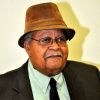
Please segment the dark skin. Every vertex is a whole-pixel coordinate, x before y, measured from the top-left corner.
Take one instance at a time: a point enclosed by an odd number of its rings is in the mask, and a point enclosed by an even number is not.
[[[30,43],[27,41],[24,42],[24,47],[29,57],[31,62],[35,69],[44,74],[48,76],[56,75],[60,73],[62,71],[67,60],[68,54],[68,47],[66,43],[66,46],[63,47],[59,46],[54,40],[53,43],[49,46],[44,46],[40,45],[37,41],[33,40]],[[63,34],[61,30],[59,29],[53,29],[49,30],[45,30],[37,31],[32,32],[33,36],[33,38],[37,39],[38,40],[42,38],[49,37],[53,39],[54,39],[62,35]]]

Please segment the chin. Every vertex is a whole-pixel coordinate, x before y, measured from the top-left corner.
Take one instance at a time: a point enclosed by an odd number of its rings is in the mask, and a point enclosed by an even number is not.
[[[60,65],[55,64],[51,64],[51,65],[46,66],[46,68],[48,71],[47,70],[48,76],[53,76],[58,74],[63,70],[64,66],[65,65],[60,64]]]
[[[48,70],[49,76],[56,75],[60,73],[63,69],[64,67],[64,63],[63,59],[59,57],[60,58],[55,59],[57,58],[52,59],[54,58],[47,59],[46,62],[46,69]]]
[[[51,77],[49,76],[54,76],[58,74],[62,71],[61,69],[57,70],[58,69],[49,71],[48,76]]]
[[[59,57],[57,58],[51,58],[46,60],[46,65],[52,67],[50,68],[54,67],[52,68],[57,67],[59,68],[61,65],[62,67],[63,59]]]
[[[48,69],[59,69],[63,66],[61,62],[58,63],[54,62],[46,65]]]

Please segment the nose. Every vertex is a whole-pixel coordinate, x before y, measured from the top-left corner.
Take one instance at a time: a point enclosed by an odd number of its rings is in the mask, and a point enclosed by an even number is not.
[[[57,42],[53,40],[51,46],[48,48],[51,49],[57,50],[61,47],[57,44]]]

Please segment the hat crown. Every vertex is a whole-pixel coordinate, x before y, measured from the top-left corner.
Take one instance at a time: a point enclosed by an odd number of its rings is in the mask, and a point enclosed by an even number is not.
[[[37,26],[40,27],[42,26],[43,28],[45,25],[49,25],[50,26],[52,24],[61,24],[59,23],[65,24],[63,21],[62,17],[58,9],[56,4],[49,2],[51,3],[44,3],[36,5],[34,5],[28,8],[27,12],[26,13],[25,28],[25,33],[26,33],[30,31],[34,31],[34,30]]]
[[[61,19],[62,18],[59,12],[57,11],[59,11],[57,7],[54,3],[44,3],[42,4],[34,5],[29,8],[28,9],[26,13],[26,21],[34,20],[45,19],[46,17],[46,19],[50,18]]]

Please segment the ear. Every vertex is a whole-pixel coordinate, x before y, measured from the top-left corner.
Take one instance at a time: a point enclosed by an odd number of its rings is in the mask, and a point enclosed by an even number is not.
[[[24,48],[28,55],[30,56],[31,55],[30,50],[30,45],[28,41],[25,41],[24,44]]]

